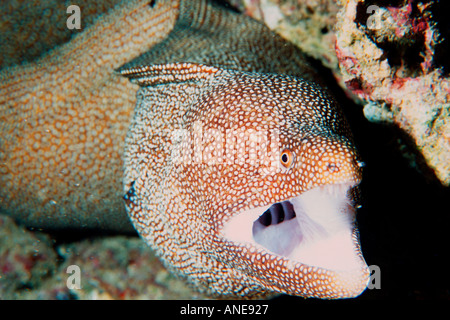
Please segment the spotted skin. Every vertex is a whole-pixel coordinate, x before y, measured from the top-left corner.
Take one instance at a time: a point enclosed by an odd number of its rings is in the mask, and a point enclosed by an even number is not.
[[[114,70],[126,62],[138,56],[165,37],[173,27],[178,13],[178,1],[158,1],[152,8],[147,1],[132,0],[123,2],[101,17],[91,26],[75,35],[71,41],[56,48],[36,61],[0,70],[0,212],[12,216],[18,221],[31,227],[51,229],[84,228],[131,231],[122,200],[123,152],[125,137],[131,119],[138,86],[115,74]]]
[[[339,109],[323,89],[305,80],[320,82],[319,78],[304,61],[300,51],[255,21],[217,7],[213,9],[202,0],[179,6],[177,1],[125,1],[69,42],[31,63],[1,70],[0,78],[0,211],[34,228],[104,228],[112,230],[129,230],[124,213],[122,196],[123,156],[125,160],[125,205],[135,227],[171,270],[204,291],[213,295],[233,297],[260,297],[274,292],[329,298],[355,296],[363,289],[361,277],[292,262],[250,245],[239,245],[223,236],[223,227],[240,211],[288,198],[321,185],[360,182],[360,169],[349,131]],[[232,136],[235,146],[224,163],[211,147],[202,148],[197,134],[192,135],[193,144],[182,134],[201,131],[203,126],[206,132],[220,133],[245,128],[264,132],[279,131],[279,144],[267,146],[272,152],[288,150],[290,157],[284,167],[277,158],[261,163],[250,156],[254,150],[237,136]],[[118,71],[131,79],[133,83],[113,72],[117,67],[140,55]]]
[[[129,216],[140,235],[158,254],[169,270],[182,277],[199,289],[211,295],[234,297],[261,297],[277,292],[307,297],[340,298],[357,296],[366,288],[368,271],[360,251],[356,227],[352,232],[357,266],[353,271],[334,270],[307,264],[267,250],[251,243],[230,240],[225,231],[229,223],[240,213],[297,197],[309,191],[332,186],[356,186],[361,180],[361,165],[347,124],[338,105],[323,87],[314,82],[318,77],[303,60],[300,52],[260,24],[248,18],[199,1],[193,6],[180,6],[180,17],[170,36],[151,50],[120,68],[118,72],[140,85],[134,116],[126,139],[124,184],[125,200]],[[255,134],[263,140],[254,140]]]

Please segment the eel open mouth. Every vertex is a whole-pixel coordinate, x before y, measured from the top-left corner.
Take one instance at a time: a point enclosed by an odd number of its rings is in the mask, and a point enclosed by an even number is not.
[[[349,197],[349,192],[352,186],[348,184],[335,184],[317,187],[291,199],[266,206],[247,210],[236,215],[226,222],[221,232],[224,238],[237,244],[246,246],[251,245],[270,254],[280,256],[293,262],[334,271],[345,271],[360,270],[365,264],[360,251],[355,222],[355,210]]]

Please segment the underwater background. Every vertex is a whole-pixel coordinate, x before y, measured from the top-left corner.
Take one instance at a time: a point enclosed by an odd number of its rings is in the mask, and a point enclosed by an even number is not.
[[[265,4],[238,0],[229,2],[241,11],[265,22],[291,41],[300,45],[324,76],[343,107],[353,132],[357,147],[365,164],[362,183],[362,206],[357,215],[361,245],[367,264],[380,266],[380,289],[367,289],[357,300],[449,300],[450,285],[446,270],[448,257],[450,150],[448,93],[442,99],[438,89],[448,90],[450,26],[441,15],[447,8],[443,1],[354,1],[357,15],[351,23],[346,22],[342,13],[347,8],[342,1],[322,0],[294,1],[269,1]],[[0,299],[200,299],[205,298],[168,273],[144,242],[134,232],[118,233],[110,230],[46,229],[28,227],[14,220],[14,213],[4,209],[0,197]],[[66,29],[68,1],[37,0],[33,1],[7,0],[0,3],[0,73],[10,67],[32,61],[72,38],[121,1],[76,1],[83,11],[83,25],[81,31]],[[366,74],[376,75],[380,66],[369,61],[358,61],[362,69],[356,75],[349,70],[346,57],[353,49],[355,59],[359,58],[357,48],[372,48],[373,44],[387,57],[389,74],[399,79],[396,87],[370,87]],[[410,105],[395,104],[397,95],[403,101],[412,101],[429,89],[430,83],[436,88],[432,119],[421,121],[431,113],[428,109],[419,108],[412,118],[417,119],[417,123],[399,121],[406,116],[400,112]],[[371,32],[363,22],[368,16],[364,9],[371,5],[378,5],[398,19],[383,32]],[[82,289],[69,289],[67,267],[77,265],[83,270]],[[398,38],[386,36],[396,32],[395,24],[411,27],[398,31]],[[413,90],[405,84],[412,79],[423,86]],[[276,299],[295,300],[305,304],[310,300],[283,296]],[[345,40],[349,34],[358,40],[347,47]],[[1,194],[7,194],[8,190],[0,175]],[[373,84],[384,82],[374,76]],[[336,54],[335,43],[342,45]],[[396,89],[396,97],[389,96]],[[430,32],[437,35],[429,39]]]

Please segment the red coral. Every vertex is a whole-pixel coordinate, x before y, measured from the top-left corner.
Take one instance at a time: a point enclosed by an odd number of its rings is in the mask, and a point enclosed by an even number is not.
[[[354,75],[358,75],[359,73],[360,67],[357,60],[354,56],[348,54],[339,48],[338,44],[336,42],[335,47],[336,54],[340,67],[342,68],[350,74]]]
[[[396,90],[401,89],[403,86],[406,81],[407,83],[407,79],[403,78],[394,78],[392,81],[392,88]]]
[[[368,97],[373,91],[373,85],[369,83],[358,78],[354,78],[352,79],[345,82],[345,83],[348,89],[349,89],[355,94],[361,97]]]
[[[387,7],[390,13],[396,24],[396,25],[400,27],[396,30],[396,35],[399,37],[403,36],[402,31],[405,27],[410,27],[413,34],[424,34],[430,27],[426,16],[411,17],[413,10],[413,6],[410,0],[409,3],[401,8],[391,7]]]
[[[9,250],[6,250],[0,257],[0,271],[2,275],[5,275],[14,271],[14,264],[9,261],[8,258]]]

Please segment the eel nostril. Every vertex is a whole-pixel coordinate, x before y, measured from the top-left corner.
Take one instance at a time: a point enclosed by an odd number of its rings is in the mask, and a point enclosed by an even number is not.
[[[327,170],[331,172],[335,172],[339,171],[339,167],[336,163],[332,162],[331,162],[327,164]]]

